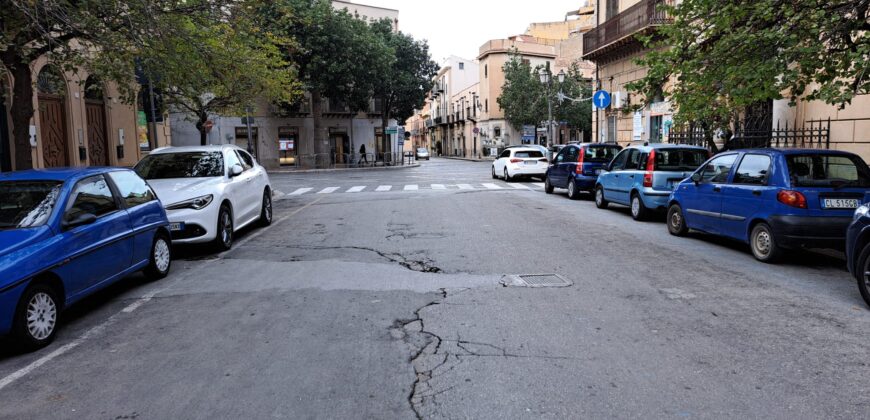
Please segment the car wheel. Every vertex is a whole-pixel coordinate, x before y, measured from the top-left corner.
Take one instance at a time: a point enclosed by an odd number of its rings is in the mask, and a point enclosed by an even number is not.
[[[498,177],[495,170],[495,166],[493,164],[492,171],[492,178],[494,179],[498,179]]]
[[[609,203],[604,196],[603,187],[599,185],[595,190],[595,202],[596,206],[600,209],[606,209]]]
[[[551,194],[554,192],[554,188],[550,182],[550,181],[549,177],[545,177],[544,184],[545,193],[547,194]]]
[[[756,259],[762,262],[769,263],[774,262],[782,256],[782,249],[777,244],[771,229],[766,223],[760,223],[754,227],[750,236],[750,247]]]
[[[221,206],[219,213],[216,230],[217,232],[217,236],[215,240],[215,246],[220,251],[228,251],[232,246],[234,233],[233,228],[232,212],[228,206],[225,204]]]
[[[572,178],[569,182],[567,187],[568,191],[568,198],[574,200],[578,199],[579,197],[579,192],[577,189],[576,185],[576,181]]]
[[[504,178],[505,182],[510,182],[513,180],[510,176],[507,168],[505,168],[504,171]]]
[[[59,297],[53,288],[45,284],[37,284],[30,287],[24,292],[18,304],[13,325],[13,335],[16,339],[16,344],[26,351],[32,351],[45,347],[53,341],[56,335],[60,310]]]
[[[261,208],[261,213],[259,221],[260,225],[265,227],[271,225],[273,218],[273,213],[272,198],[271,193],[267,188],[263,196],[263,200]]]
[[[681,208],[678,204],[674,204],[669,207],[667,217],[668,230],[671,235],[678,236],[684,236],[689,232]]]
[[[637,193],[633,193],[631,197],[630,206],[631,214],[634,220],[639,221],[645,220],[648,215],[648,211],[644,204],[642,200]]]
[[[149,280],[158,280],[166,277],[169,273],[171,265],[171,242],[167,235],[161,232],[156,234],[153,241],[151,251],[149,265],[145,268],[144,273]]]
[[[856,270],[855,275],[860,293],[866,304],[870,307],[870,244],[863,249],[863,250],[859,258]]]

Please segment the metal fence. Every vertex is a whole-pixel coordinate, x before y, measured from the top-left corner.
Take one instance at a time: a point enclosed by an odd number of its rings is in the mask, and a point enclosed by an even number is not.
[[[304,155],[298,155],[292,165],[285,165],[284,168],[301,169],[338,169],[386,166],[398,166],[412,163],[413,156],[409,159],[401,152],[393,152],[389,153],[367,153],[363,154],[355,153],[327,153]]]
[[[790,124],[771,126],[769,122],[743,121],[737,123],[733,135],[726,135],[727,139],[724,143],[722,150],[731,150],[751,148],[797,148],[830,149],[830,119],[827,120],[811,120],[800,126]],[[668,141],[672,143],[707,147],[704,130],[699,123],[692,123],[672,129]]]

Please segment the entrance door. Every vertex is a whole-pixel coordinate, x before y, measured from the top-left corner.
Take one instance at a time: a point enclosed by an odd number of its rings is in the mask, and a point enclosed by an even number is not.
[[[63,98],[55,95],[44,95],[39,95],[40,119],[40,127],[41,131],[40,140],[42,142],[43,156],[45,167],[60,167],[69,166],[66,126],[65,125],[66,118],[63,103]]]
[[[109,157],[108,135],[107,134],[105,116],[105,107],[102,101],[93,101],[89,99],[86,102],[86,109],[89,157],[91,166],[107,166],[110,164]]]
[[[333,154],[336,163],[343,164],[349,161],[345,158],[345,154],[352,153],[349,141],[349,136],[345,133],[330,133],[330,149]]]

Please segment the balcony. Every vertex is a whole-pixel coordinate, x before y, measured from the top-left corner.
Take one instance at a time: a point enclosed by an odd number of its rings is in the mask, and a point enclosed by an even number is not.
[[[673,19],[664,11],[657,6],[664,4],[673,5],[676,0],[642,0],[583,35],[583,58],[594,61],[601,58],[623,46],[638,42],[634,36],[639,33],[649,30],[655,27],[672,23]]]

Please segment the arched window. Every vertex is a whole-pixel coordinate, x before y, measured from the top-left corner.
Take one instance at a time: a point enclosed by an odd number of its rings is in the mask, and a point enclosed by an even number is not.
[[[84,90],[84,95],[86,99],[94,101],[104,101],[104,95],[103,84],[97,77],[93,76],[89,76],[86,80]]]
[[[65,96],[66,92],[65,80],[57,69],[53,66],[48,65],[42,68],[37,77],[37,90],[39,94],[59,96]]]

